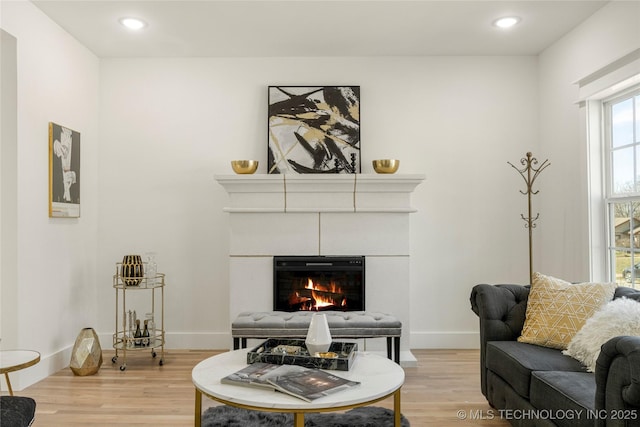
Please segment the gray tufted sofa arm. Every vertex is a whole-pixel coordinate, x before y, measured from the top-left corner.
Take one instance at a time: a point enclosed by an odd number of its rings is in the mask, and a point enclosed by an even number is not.
[[[470,299],[472,310],[479,316],[480,332],[480,353],[481,389],[483,394],[487,396],[485,359],[486,343],[490,341],[505,341],[516,340],[520,334],[524,323],[529,292],[529,286],[506,284],[498,285],[480,284],[473,287]]]
[[[608,341],[602,346],[600,355],[597,360],[595,373],[596,385],[595,407],[599,411],[598,426],[619,427],[640,426],[640,336],[619,336]]]

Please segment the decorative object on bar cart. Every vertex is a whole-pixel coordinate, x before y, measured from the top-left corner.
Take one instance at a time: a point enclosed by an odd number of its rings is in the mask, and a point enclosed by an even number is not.
[[[315,355],[318,353],[327,353],[332,343],[332,339],[326,316],[324,313],[314,313],[310,322],[305,342],[308,351],[311,355]]]
[[[255,173],[259,165],[259,161],[255,160],[232,160],[231,163],[232,168],[236,174],[251,174]]]
[[[102,351],[98,336],[93,328],[87,327],[82,329],[76,338],[72,353],[70,364],[70,368],[75,376],[85,376],[92,375],[98,372],[103,362]]]
[[[123,282],[128,286],[138,286],[141,282],[144,275],[144,267],[141,255],[125,255],[122,262],[120,272]]]
[[[521,175],[525,182],[526,186],[526,191],[519,190],[520,192],[528,197],[528,216],[526,217],[521,213],[521,217],[525,222],[525,228],[528,228],[529,240],[529,269],[530,283],[533,283],[533,257],[532,234],[533,228],[536,227],[535,221],[540,217],[538,212],[534,218],[532,215],[532,200],[531,196],[538,194],[539,191],[533,191],[533,185],[536,179],[542,171],[551,164],[546,159],[537,168],[535,167],[538,163],[537,159],[533,157],[531,152],[527,152],[526,157],[521,159],[520,162],[524,167],[520,169],[515,166],[512,163],[506,162],[511,166]]]
[[[154,252],[146,252],[144,256],[144,271],[146,279],[146,286],[154,286],[156,282],[157,268],[157,263],[156,258],[157,254]]]
[[[399,167],[400,161],[395,159],[379,159],[372,161],[373,167],[375,172],[379,174],[392,174],[396,172]]]

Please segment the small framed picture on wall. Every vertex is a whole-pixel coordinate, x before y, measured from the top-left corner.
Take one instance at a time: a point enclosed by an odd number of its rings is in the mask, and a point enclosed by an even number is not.
[[[76,218],[80,216],[80,133],[50,121],[49,126],[49,217],[55,217]]]

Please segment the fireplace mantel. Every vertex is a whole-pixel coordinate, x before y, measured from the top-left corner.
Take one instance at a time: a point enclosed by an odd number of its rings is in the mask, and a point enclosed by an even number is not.
[[[402,366],[415,366],[416,361],[409,348],[410,336],[410,213],[417,211],[411,205],[411,193],[426,178],[419,174],[384,174],[278,175],[257,174],[253,175],[216,175],[215,179],[229,194],[229,204],[223,210],[229,214],[229,285],[230,325],[239,313],[247,311],[270,311],[273,306],[273,260],[275,256],[302,255],[315,255],[366,256],[366,286],[365,309],[369,311],[391,313],[401,319],[403,331],[400,358]],[[366,340],[362,348],[385,351],[382,340]]]
[[[233,213],[286,212],[368,212],[372,213],[379,212],[410,213],[416,211],[410,204],[410,195],[425,178],[423,174],[333,174],[327,175],[309,174],[305,175],[265,174],[253,175],[215,175],[216,181],[225,188],[230,197],[230,206],[223,208],[227,212]]]

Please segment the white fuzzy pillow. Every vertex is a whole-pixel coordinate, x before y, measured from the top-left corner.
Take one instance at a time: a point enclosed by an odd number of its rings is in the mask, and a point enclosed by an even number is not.
[[[595,371],[596,362],[603,344],[610,339],[617,336],[626,335],[640,336],[640,302],[625,298],[618,298],[608,303],[587,320],[584,325],[576,334],[570,342],[563,354],[573,357],[585,365],[590,373]]]

